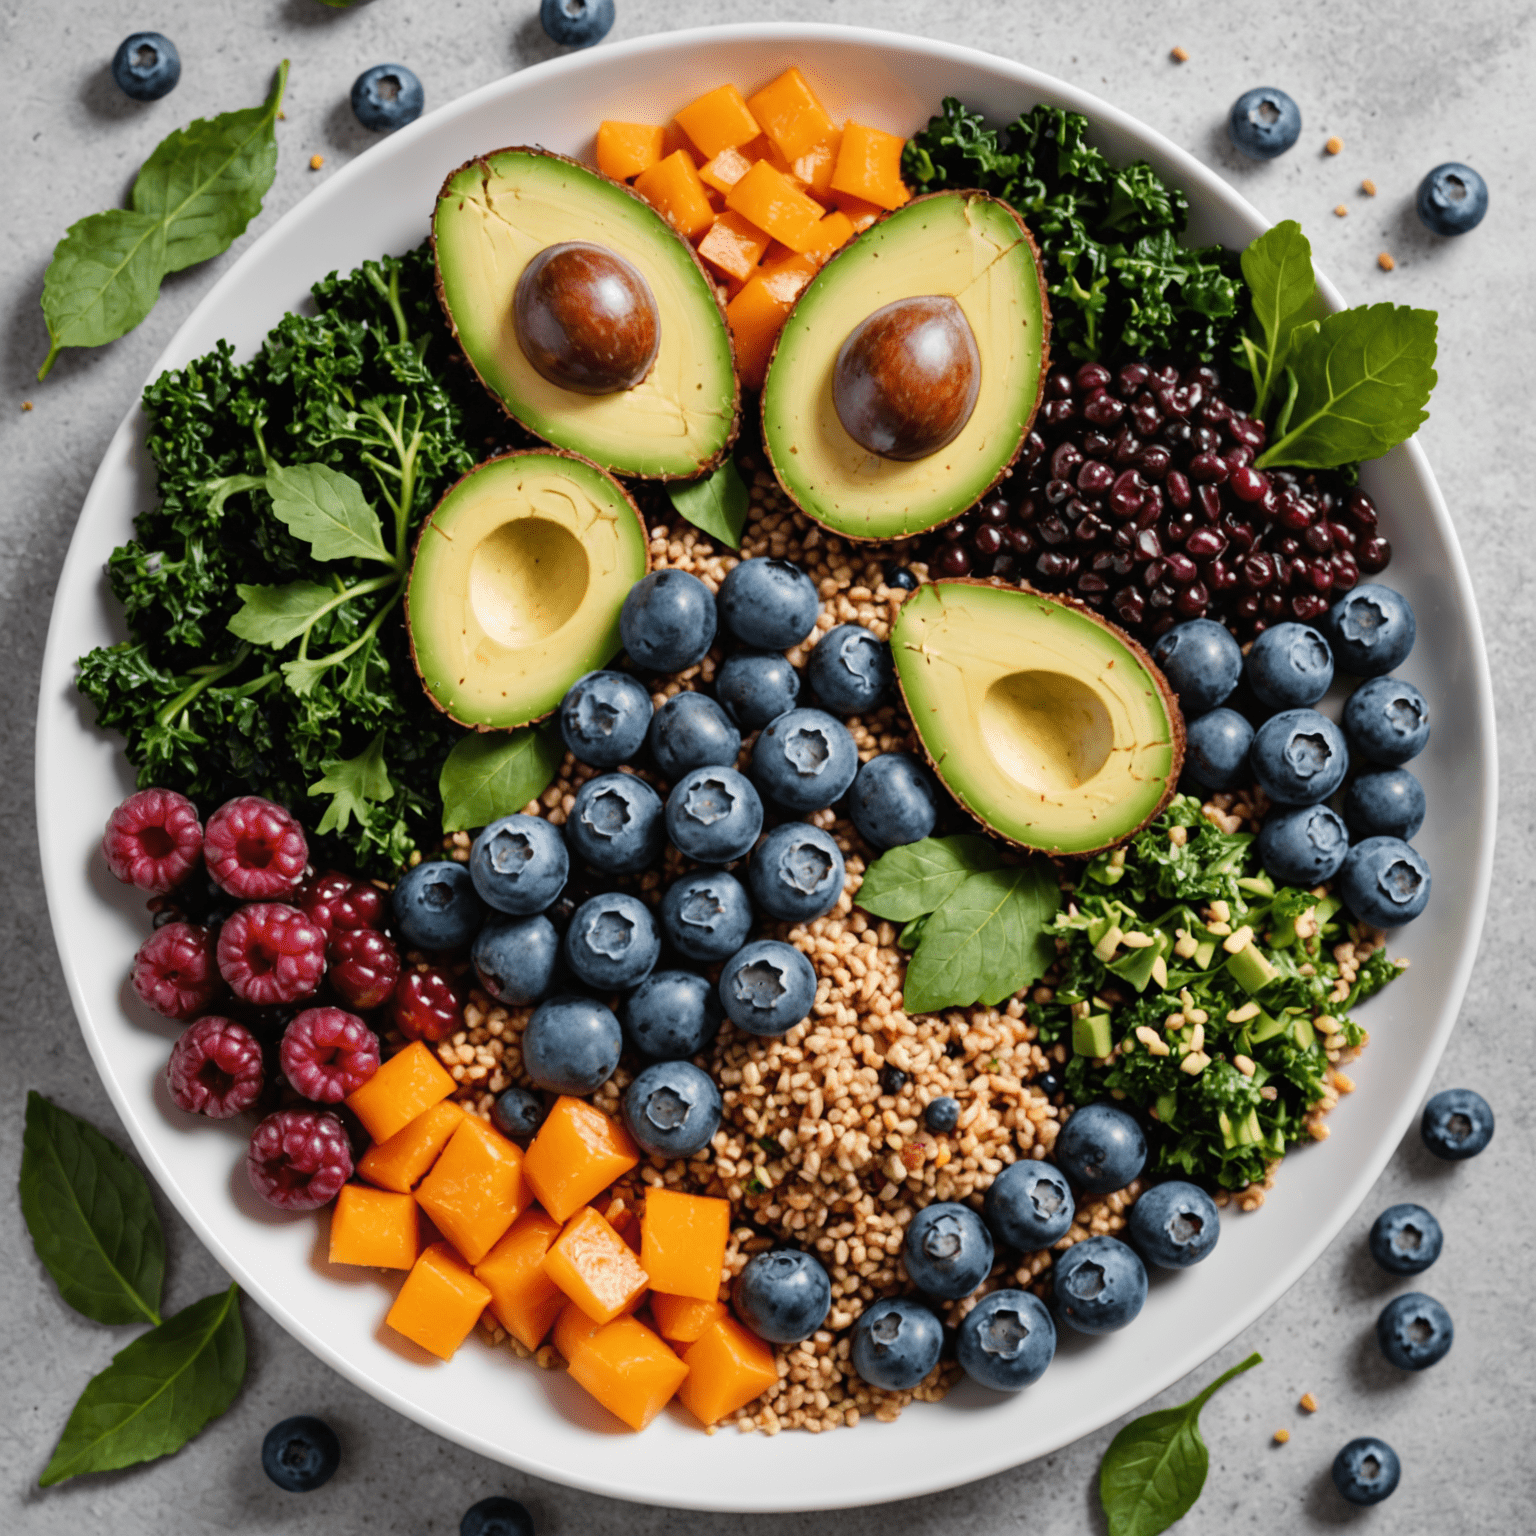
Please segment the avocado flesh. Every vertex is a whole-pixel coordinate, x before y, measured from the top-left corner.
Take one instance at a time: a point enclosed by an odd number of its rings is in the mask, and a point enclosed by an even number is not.
[[[639,513],[620,485],[598,467],[562,452],[535,451],[494,458],[475,468],[446,493],[421,530],[406,597],[406,617],[415,664],[430,697],[451,719],[484,728],[513,728],[549,715],[578,677],[604,666],[620,648],[619,615],[625,596],[648,567],[647,540]]]
[[[713,286],[693,252],[658,213],[629,189],[563,156],[515,147],[471,161],[448,178],[437,202],[433,223],[440,300],[470,364],[508,412],[541,439],[582,454],[613,473],[649,478],[694,478],[713,468],[736,436],[738,391],[729,332]],[[632,388],[603,395],[585,395],[553,384],[536,371],[519,346],[513,319],[513,293],[526,264],[544,248],[569,241],[590,241],[627,259],[643,276],[656,303],[660,321],[657,357],[646,377]]]
[[[1145,652],[1122,632],[1083,608],[1024,589],[962,580],[923,584],[902,604],[890,639],[897,675],[916,730],[942,782],[963,807],[990,830],[1019,846],[1052,854],[1085,855],[1122,840],[1155,816],[1172,794],[1183,762],[1183,720],[1164,680]]]
[[[785,492],[813,519],[841,535],[866,539],[896,539],[948,522],[981,497],[1012,464],[1032,423],[1043,385],[1050,321],[1037,254],[1023,223],[1009,206],[979,192],[945,192],[919,198],[881,220],[845,247],[806,287],[785,324],[768,370],[762,396],[764,443]],[[841,424],[833,399],[833,374],[839,351],[848,335],[874,311],[901,299],[934,295],[954,297],[969,323],[981,358],[980,392],[969,420],[952,442],[925,457],[908,461],[882,458],[860,446]]]

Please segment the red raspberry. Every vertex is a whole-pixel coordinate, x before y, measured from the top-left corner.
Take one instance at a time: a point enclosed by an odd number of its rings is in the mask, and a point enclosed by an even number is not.
[[[283,1036],[279,1054],[283,1073],[296,1092],[317,1103],[337,1103],[370,1080],[380,1065],[379,1040],[357,1016],[334,1007],[316,1007],[301,1012],[289,1024]]]
[[[247,1169],[253,1187],[266,1201],[285,1211],[306,1211],[316,1209],[332,1200],[353,1173],[353,1161],[347,1136],[339,1118],[327,1113],[281,1110],[264,1118],[253,1132],[247,1156]]]
[[[218,936],[217,957],[219,970],[239,999],[260,1007],[292,1002],[314,994],[323,976],[325,963],[323,932],[297,909],[280,903],[257,903],[240,908],[226,920]]]
[[[210,817],[205,832],[204,857],[212,878],[224,890],[244,900],[265,900],[292,892],[301,882],[308,857],[307,839],[298,822],[283,808],[258,796],[242,796],[227,802]]]
[[[328,939],[342,932],[377,928],[384,912],[384,894],[372,885],[336,871],[311,876],[297,892],[296,904],[321,926]]]
[[[220,991],[223,984],[215,963],[215,940],[208,929],[179,921],[168,923],[154,932],[136,952],[131,973],[134,988],[147,1005],[164,1016],[185,1022],[197,1018]]]
[[[109,819],[101,846],[111,872],[118,880],[146,891],[164,894],[178,885],[193,871],[203,851],[204,835],[193,804],[177,792],[161,789],[148,789],[137,792],[116,808]]]
[[[189,1027],[175,1043],[165,1073],[171,1097],[180,1109],[218,1119],[231,1118],[254,1105],[265,1083],[261,1047],[249,1030],[229,1019],[209,1014]]]
[[[407,1039],[437,1043],[462,1027],[463,995],[454,981],[443,971],[429,967],[407,971],[396,986],[391,1003],[392,1023]]]
[[[401,965],[395,945],[384,935],[369,929],[338,932],[327,947],[330,986],[349,1007],[361,1010],[373,1009],[385,1003],[393,993],[401,973]]]

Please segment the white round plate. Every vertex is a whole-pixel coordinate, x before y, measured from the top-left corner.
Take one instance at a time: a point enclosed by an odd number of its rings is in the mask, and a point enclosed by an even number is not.
[[[603,1494],[665,1505],[751,1512],[853,1506],[913,1496],[966,1482],[1050,1452],[1122,1415],[1199,1365],[1296,1282],[1361,1201],[1407,1127],[1455,1020],[1475,952],[1489,888],[1495,805],[1493,718],[1488,668],[1465,565],[1443,501],[1420,450],[1410,442],[1367,468],[1363,482],[1382,506],[1396,553],[1388,579],[1410,597],[1419,621],[1418,645],[1403,671],[1429,696],[1435,733],[1415,768],[1427,790],[1430,814],[1418,842],[1435,872],[1429,913],[1392,943],[1414,969],[1362,1011],[1375,1042],[1354,1071],[1359,1086],[1331,1118],[1331,1139],[1290,1157],[1262,1213],[1227,1220],[1218,1254],[1191,1272],[1155,1277],[1144,1315],[1124,1332],[1098,1340],[1069,1337],[1041,1383],[1009,1399],[968,1387],[886,1423],[826,1434],[703,1436],[684,1410],[671,1408],[643,1436],[620,1431],[561,1371],[543,1371],[474,1340],[448,1365],[430,1359],[382,1326],[393,1288],[367,1272],[328,1267],[322,1219],[286,1217],[260,1204],[245,1180],[240,1133],[175,1111],[159,1082],[174,1028],[141,1008],[124,978],[146,928],[142,900],[108,876],[96,848],[105,819],[132,782],[115,737],[97,731],[73,684],[75,657],[123,637],[121,617],[101,575],[105,559],[155,492],[137,407],[115,434],[86,502],[59,583],[41,681],[37,757],[39,831],[48,900],[68,986],[94,1061],[140,1154],[190,1225],[253,1299],[345,1377],[422,1424],[490,1458]],[[1260,214],[1194,158],[1108,104],[1059,81],[1002,59],[932,41],[835,27],[741,25],[663,35],[567,56],[482,88],[380,143],[315,191],[248,249],[182,327],[153,371],[185,364],[227,337],[244,357],[325,272],[419,243],[444,174],[478,152],[530,141],[583,155],[601,118],[657,122],[724,79],[752,89],[791,65],[801,66],[830,109],[905,135],[919,128],[949,93],[1002,122],[1042,100],[1088,114],[1093,139],[1117,162],[1143,156],[1191,197],[1191,240],[1241,248],[1267,226]]]

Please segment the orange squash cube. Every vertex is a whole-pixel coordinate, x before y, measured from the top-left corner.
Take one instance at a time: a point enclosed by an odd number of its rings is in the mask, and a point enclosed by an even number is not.
[[[696,1298],[675,1296],[653,1291],[649,1299],[651,1311],[661,1336],[676,1344],[693,1343],[717,1320],[728,1315],[728,1308],[719,1301],[704,1301]]]
[[[618,180],[629,180],[658,163],[663,157],[664,129],[657,126],[606,120],[600,123],[596,136],[595,152],[598,168],[604,174]]]
[[[711,159],[724,150],[737,148],[758,136],[761,130],[737,87],[729,82],[704,95],[676,113],[675,120],[702,154]]]
[[[420,1227],[417,1207],[410,1195],[349,1183],[340,1190],[330,1217],[329,1263],[409,1270],[415,1265],[420,1249]]]
[[[434,1243],[424,1250],[412,1268],[386,1318],[386,1324],[431,1353],[447,1361],[471,1332],[492,1295],[446,1243]]]
[[[641,173],[634,182],[634,187],[683,237],[691,240],[708,228],[715,216],[708,195],[691,155],[680,149]]]
[[[881,216],[885,210],[862,199],[834,189],[831,194],[831,200],[835,209],[846,214],[853,226],[855,233],[861,233],[875,223]]]
[[[728,210],[718,215],[698,247],[699,255],[724,276],[744,280],[751,275],[770,243],[768,235],[757,228],[739,214]]]
[[[633,1430],[643,1430],[676,1393],[690,1370],[658,1335],[632,1317],[624,1317],[605,1325],[588,1338],[569,1362],[569,1375]]]
[[[707,1427],[744,1407],[778,1381],[777,1361],[771,1347],[728,1315],[719,1319],[681,1353],[689,1373],[678,1394],[684,1405]]]
[[[544,1262],[545,1276],[597,1323],[607,1323],[625,1311],[647,1288],[649,1277],[625,1241],[604,1218],[588,1206],[573,1217],[549,1249]]]
[[[718,1296],[730,1227],[730,1206],[727,1200],[656,1188],[647,1190],[642,1225],[641,1263],[654,1287],[669,1294],[713,1301]]]
[[[568,1364],[576,1358],[586,1345],[605,1325],[592,1321],[575,1302],[566,1302],[555,1321],[551,1336],[551,1343]]]
[[[742,382],[750,388],[761,388],[775,341],[796,299],[817,270],[816,264],[803,254],[763,267],[745,283],[727,306],[727,317],[732,330]]]
[[[755,162],[742,148],[732,148],[723,151],[699,168],[700,178],[712,191],[724,195],[743,177]]]
[[[849,121],[844,130],[835,168],[830,184],[833,191],[849,194],[888,211],[901,206],[911,197],[901,177],[901,158],[905,140],[899,136]]]
[[[491,1293],[490,1309],[501,1325],[529,1351],[540,1347],[567,1301],[566,1297],[543,1272],[543,1264],[550,1246],[560,1232],[560,1225],[535,1205],[522,1214],[473,1271]]]
[[[414,1196],[440,1231],[470,1265],[478,1264],[517,1218],[529,1200],[522,1169],[523,1151],[475,1116],[466,1116],[431,1170],[418,1187]]]
[[[767,135],[788,161],[793,162],[833,136],[836,126],[798,69],[793,67],[748,99],[748,108]]]
[[[562,1223],[619,1177],[639,1164],[639,1153],[624,1126],[587,1102],[570,1097],[559,1098],[529,1147],[523,1163],[524,1176],[540,1205],[556,1220]]]
[[[756,163],[726,194],[726,207],[799,254],[814,240],[814,233],[823,215],[823,208],[782,173],[765,160]]]
[[[665,160],[679,150],[686,152],[696,165],[707,158],[699,153],[679,124],[670,120],[663,128],[663,141],[661,149],[661,159]]]
[[[815,198],[824,203],[830,199],[831,183],[841,142],[841,130],[834,129],[830,136],[790,162],[790,172]]]
[[[802,254],[820,266],[854,237],[855,231],[849,216],[840,210],[834,210],[826,215],[817,226],[815,242]]]
[[[370,1146],[359,1161],[356,1171],[371,1183],[384,1189],[408,1194],[431,1167],[465,1116],[464,1108],[454,1100],[443,1100],[424,1112],[386,1141]]]
[[[380,1066],[372,1078],[344,1100],[357,1116],[375,1143],[386,1142],[433,1105],[449,1097],[455,1088],[454,1080],[424,1043],[416,1040]]]

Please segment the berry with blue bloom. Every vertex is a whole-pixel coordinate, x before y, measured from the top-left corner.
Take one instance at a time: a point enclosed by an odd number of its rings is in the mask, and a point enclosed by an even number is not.
[[[1376,836],[1353,845],[1339,869],[1338,893],[1356,918],[1377,928],[1391,928],[1412,920],[1422,913],[1429,899],[1432,884],[1429,867],[1422,855],[1407,842],[1391,837]]]
[[[1313,805],[1326,800],[1340,787],[1350,762],[1344,734],[1334,722],[1312,709],[1292,709],[1272,716],[1255,733],[1248,757],[1254,776],[1271,801],[1280,805]]]
[[[982,1215],[998,1241],[1023,1254],[1050,1247],[1071,1228],[1076,1204],[1064,1173],[1049,1163],[1027,1158],[1006,1166],[987,1190]]]
[[[558,725],[566,748],[582,763],[599,768],[615,768],[634,759],[645,740],[653,712],[650,695],[636,679],[621,672],[597,671],[583,675],[566,693],[557,712]]]
[[[1056,1327],[1045,1305],[1031,1293],[1011,1288],[988,1293],[963,1319],[956,1334],[956,1357],[964,1372],[979,1384],[997,1391],[1019,1391],[1037,1381],[1053,1361],[1057,1343]]]
[[[1330,1472],[1336,1489],[1346,1501],[1359,1506],[1375,1505],[1388,1497],[1397,1489],[1401,1475],[1401,1465],[1397,1453],[1383,1441],[1373,1436],[1363,1436],[1350,1441],[1337,1453]]]
[[[1246,778],[1249,753],[1255,733],[1252,724],[1241,714],[1229,708],[1216,708],[1189,722],[1186,735],[1185,774],[1197,784],[1210,791],[1234,788]]]
[[[743,728],[750,730],[760,728],[795,706],[800,692],[800,675],[780,651],[744,650],[731,653],[721,665],[715,679],[716,694],[730,716]]]
[[[847,791],[860,767],[856,746],[846,727],[826,712],[802,707],[783,714],[764,728],[754,746],[751,762],[752,778],[764,794],[789,811],[800,814],[827,809]]]
[[[310,1415],[299,1415],[283,1420],[267,1432],[262,1445],[262,1467],[271,1481],[286,1491],[300,1493],[310,1492],[322,1486],[336,1471],[340,1461],[340,1444],[335,1432],[323,1421]]]
[[[658,860],[666,841],[665,815],[661,799],[652,787],[633,774],[612,773],[594,777],[581,786],[563,829],[569,848],[598,872],[615,875],[641,872]]]
[[[1279,809],[1268,816],[1259,835],[1258,852],[1263,867],[1279,883],[1306,889],[1332,879],[1342,865],[1349,850],[1349,836],[1344,820],[1326,804]]]
[[[627,1040],[638,1052],[654,1060],[685,1060],[699,1055],[709,1046],[718,1031],[722,1012],[715,990],[705,977],[689,971],[668,970],[654,972],[628,994],[621,1008],[621,1020]]]
[[[540,15],[541,24],[548,37],[558,45],[575,48],[589,47],[601,41],[612,28],[615,17],[614,0],[541,0]]]
[[[1336,663],[1345,672],[1364,678],[1389,674],[1408,657],[1416,637],[1416,620],[1412,607],[1399,592],[1378,583],[1367,583],[1357,586],[1333,604],[1325,620]]]
[[[726,960],[745,944],[754,916],[745,890],[735,877],[723,871],[704,871],[680,878],[667,889],[661,905],[661,922],[668,942],[686,958],[704,963]]]
[[[523,1033],[521,1045],[524,1068],[537,1087],[551,1093],[581,1095],[592,1093],[612,1076],[622,1051],[622,1033],[618,1020],[609,1009],[589,997],[563,996],[546,1000],[535,1009]]]
[[[420,117],[424,107],[424,91],[420,80],[411,70],[400,64],[380,64],[367,69],[357,77],[351,89],[351,104],[355,117],[364,128],[381,133],[393,131],[405,126]]]
[[[1155,1185],[1142,1193],[1132,1207],[1127,1228],[1129,1240],[1146,1262],[1165,1269],[1186,1268],[1203,1260],[1214,1250],[1220,1235],[1220,1216],[1214,1201],[1202,1188],[1184,1181],[1172,1180]]]
[[[1140,1174],[1147,1158],[1147,1143],[1140,1125],[1133,1116],[1109,1104],[1098,1103],[1082,1106],[1067,1120],[1056,1140],[1053,1153],[1057,1165],[1078,1188],[1091,1194],[1106,1194],[1125,1187]]]
[[[1354,837],[1363,839],[1374,836],[1388,836],[1408,841],[1421,829],[1427,808],[1425,793],[1418,779],[1407,768],[1393,768],[1362,774],[1354,780],[1346,793],[1343,811],[1345,821]]]
[[[808,922],[833,909],[842,893],[845,879],[844,858],[834,839],[823,829],[793,821],[777,827],[766,836],[753,853],[748,871],[748,884],[755,906],[768,916],[783,921]]]
[[[939,799],[937,788],[928,769],[914,756],[903,753],[881,753],[859,767],[848,795],[848,814],[863,838],[882,850],[919,841],[931,835],[937,822]]]
[[[516,1084],[505,1090],[495,1101],[492,1111],[492,1120],[498,1130],[508,1138],[524,1145],[536,1135],[546,1116],[544,1104],[537,1095]]]
[[[652,971],[660,954],[660,938],[649,908],[637,898],[625,893],[606,893],[585,901],[573,915],[564,937],[564,953],[567,964],[580,981],[599,991],[623,990],[637,985]]]
[[[958,1123],[960,1108],[958,1100],[951,1096],[945,1094],[930,1101],[924,1109],[924,1123],[929,1130],[941,1134],[953,1131]]]
[[[432,951],[461,949],[469,945],[487,915],[468,866],[451,860],[426,861],[406,871],[393,889],[392,904],[396,927],[408,947]]]
[[[1422,180],[1416,193],[1416,208],[1422,222],[1435,234],[1450,237],[1467,233],[1482,221],[1488,206],[1488,190],[1485,180],[1477,171],[1462,163],[1448,162],[1435,167]]]
[[[667,832],[675,847],[687,857],[701,863],[728,863],[742,857],[753,847],[762,829],[763,805],[754,784],[732,768],[711,766],[691,770],[672,787],[665,809]]]
[[[491,1496],[476,1503],[462,1516],[458,1536],[534,1536],[535,1528],[531,1514],[521,1502],[506,1496]]]
[[[1178,698],[1184,715],[1192,719],[1220,706],[1236,688],[1243,669],[1243,656],[1236,640],[1225,626],[1209,619],[1199,619],[1175,626],[1157,639],[1151,653]]]
[[[825,1269],[813,1255],[794,1249],[775,1249],[750,1257],[735,1285],[734,1300],[739,1316],[756,1335],[776,1344],[794,1344],[809,1337],[824,1323],[831,1304],[831,1283]]]
[[[1426,699],[1414,685],[1399,679],[1379,676],[1361,685],[1345,704],[1342,724],[1351,749],[1362,760],[1388,766],[1401,766],[1424,750],[1430,736],[1430,715]]]
[[[732,1021],[747,1032],[764,1036],[780,1036],[808,1015],[816,994],[817,977],[809,960],[798,950],[778,940],[760,940],[746,945],[725,964],[718,983],[719,998]]]
[[[569,857],[562,831],[543,818],[519,813],[497,819],[484,828],[472,845],[467,869],[480,900],[499,911],[514,915],[529,915],[546,910],[558,897],[569,875]]]
[[[1493,1111],[1485,1099],[1474,1091],[1466,1089],[1449,1089],[1434,1095],[1427,1103],[1421,1119],[1421,1136],[1428,1150],[1437,1157],[1451,1161],[1465,1160],[1481,1153],[1491,1141],[1495,1126]]]
[[[647,740],[652,757],[668,781],[674,782],[691,769],[704,766],[733,766],[740,754],[741,732],[715,699],[695,691],[683,691],[667,700],[655,713],[649,726]]]
[[[1261,87],[1247,91],[1234,102],[1229,115],[1229,135],[1234,146],[1243,154],[1256,159],[1272,159],[1290,149],[1298,140],[1301,128],[1301,115],[1296,102],[1285,92],[1273,87]]]
[[[493,914],[478,931],[471,952],[471,960],[481,987],[497,1001],[510,1006],[525,1006],[541,1000],[549,990],[559,960],[560,940],[550,920],[542,914],[525,917]]]
[[[968,1206],[954,1202],[935,1202],[921,1209],[908,1225],[903,1254],[909,1277],[919,1289],[932,1296],[944,1299],[960,1299],[974,1292],[991,1271],[994,1252],[992,1238],[980,1216]]]
[[[707,1147],[721,1122],[722,1096],[712,1076],[686,1060],[659,1061],[641,1071],[626,1092],[623,1105],[625,1121],[637,1144],[646,1152],[666,1157],[687,1158]]]
[[[114,82],[130,98],[139,101],[155,101],[167,95],[179,82],[181,71],[179,52],[171,41],[160,33],[145,31],[131,34],[120,43],[112,59],[111,71]]]
[[[1427,1270],[1439,1258],[1443,1245],[1443,1232],[1436,1218],[1421,1206],[1411,1203],[1402,1203],[1391,1206],[1380,1214],[1371,1227],[1368,1239],[1370,1254],[1383,1269],[1395,1275],[1415,1275]]]
[[[915,1300],[903,1297],[878,1300],[867,1307],[854,1325],[850,1354],[855,1371],[869,1385],[888,1391],[910,1390],[924,1380],[938,1362],[943,1340],[942,1324],[932,1311]]]
[[[829,711],[842,715],[862,714],[878,705],[888,691],[893,670],[888,646],[863,626],[850,623],[837,626],[823,636],[811,652],[806,665],[807,677],[821,705]]]
[[[1378,1344],[1385,1358],[1399,1369],[1414,1371],[1427,1369],[1440,1361],[1449,1351],[1454,1341],[1454,1325],[1446,1308],[1437,1300],[1423,1293],[1408,1293],[1391,1299],[1379,1315],[1376,1328]]]
[[[645,576],[630,588],[620,611],[620,634],[626,650],[633,661],[650,672],[678,672],[698,664],[707,654],[715,636],[717,624],[715,599],[703,582],[688,572],[665,568]]]
[[[1148,1287],[1147,1273],[1141,1258],[1126,1244],[1109,1236],[1096,1236],[1074,1245],[1055,1260],[1054,1294],[1057,1310],[1065,1322],[1081,1333],[1100,1334],[1118,1330],[1135,1319],[1145,1303]]]
[[[1260,702],[1273,709],[1284,709],[1315,704],[1327,692],[1334,675],[1334,659],[1327,641],[1315,628],[1301,623],[1281,623],[1266,629],[1254,640],[1246,660],[1246,673],[1253,692]]]
[[[801,643],[813,630],[821,603],[815,585],[800,567],[786,560],[763,557],[745,560],[730,571],[721,585],[717,603],[724,625],[741,644],[761,649],[784,651]]]

